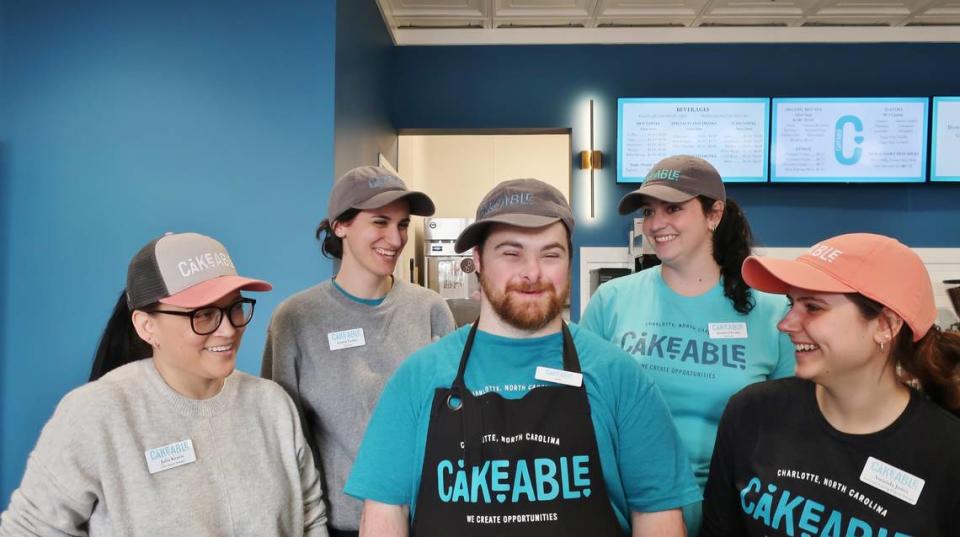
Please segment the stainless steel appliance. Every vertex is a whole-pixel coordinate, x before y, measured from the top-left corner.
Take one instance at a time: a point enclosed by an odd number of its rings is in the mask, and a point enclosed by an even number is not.
[[[660,261],[654,253],[652,247],[645,238],[642,230],[643,222],[643,218],[633,218],[633,228],[628,234],[628,249],[629,255],[634,259],[634,273],[660,264]]]
[[[424,223],[424,261],[426,286],[440,294],[444,299],[468,299],[479,287],[471,250],[458,255],[454,250],[454,242],[462,230],[468,225],[473,222],[473,218],[425,218]]]

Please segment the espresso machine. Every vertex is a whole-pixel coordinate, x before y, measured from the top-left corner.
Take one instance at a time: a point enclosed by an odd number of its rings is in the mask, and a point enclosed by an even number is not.
[[[634,272],[636,272],[659,265],[660,261],[654,253],[652,247],[645,238],[642,231],[643,223],[643,218],[634,218],[632,228],[628,234],[628,248],[629,256],[634,260]]]
[[[424,218],[424,282],[427,287],[435,291],[446,299],[469,299],[475,291],[480,290],[472,257],[472,250],[458,255],[454,250],[454,244],[461,231],[473,222],[473,218]]]

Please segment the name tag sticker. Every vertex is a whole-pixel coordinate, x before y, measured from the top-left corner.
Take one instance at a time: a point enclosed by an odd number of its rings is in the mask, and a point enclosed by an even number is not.
[[[354,329],[328,333],[328,339],[330,351],[357,347],[365,345],[365,341],[362,327]]]
[[[535,373],[535,379],[576,387],[581,387],[583,379],[582,374],[563,370],[538,366]]]
[[[727,322],[723,323],[708,323],[709,338],[713,339],[739,339],[748,337],[747,326],[745,322]]]
[[[860,480],[912,505],[916,505],[925,484],[924,480],[907,472],[875,458],[869,457],[861,473]]]
[[[148,468],[149,473],[153,474],[195,462],[197,460],[194,448],[191,440],[187,439],[164,446],[149,449],[144,452]]]

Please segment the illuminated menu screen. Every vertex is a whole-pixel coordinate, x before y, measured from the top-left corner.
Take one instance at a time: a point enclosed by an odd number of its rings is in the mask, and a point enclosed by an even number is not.
[[[684,154],[701,157],[713,164],[726,182],[766,182],[768,164],[769,98],[702,98],[680,99],[650,98],[620,98],[618,105],[617,182],[640,183],[656,162],[671,155]]]
[[[931,181],[960,181],[960,97],[934,97],[933,106],[933,119],[931,162]]]
[[[924,182],[926,177],[927,98],[833,98],[774,98],[773,103],[773,137],[771,155],[771,182]]]

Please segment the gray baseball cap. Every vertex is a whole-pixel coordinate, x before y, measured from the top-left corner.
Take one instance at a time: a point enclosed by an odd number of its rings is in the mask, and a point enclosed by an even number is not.
[[[574,220],[571,208],[563,194],[553,186],[536,179],[515,179],[502,182],[492,189],[482,200],[477,210],[475,221],[462,231],[455,242],[455,252],[461,253],[475,246],[481,242],[490,224],[499,223],[528,228],[544,227],[560,220],[566,226],[568,234],[572,235],[574,230]]]
[[[655,164],[645,178],[641,187],[625,195],[619,203],[619,214],[627,214],[636,210],[642,205],[644,196],[671,203],[682,203],[700,195],[716,200],[726,201],[725,188],[719,173],[709,162],[701,158],[687,155],[676,155],[664,159]]]
[[[334,185],[329,199],[328,210],[328,218],[333,221],[349,209],[372,209],[382,207],[402,198],[406,198],[409,202],[411,215],[430,216],[435,213],[435,205],[425,193],[408,190],[401,178],[385,168],[373,166],[364,166],[348,170]]]
[[[268,291],[273,287],[268,282],[239,276],[230,256],[222,244],[210,237],[195,233],[167,233],[144,246],[132,259],[128,268],[126,290],[128,306],[132,310],[158,302],[186,308],[195,308],[208,305],[237,290]]]

